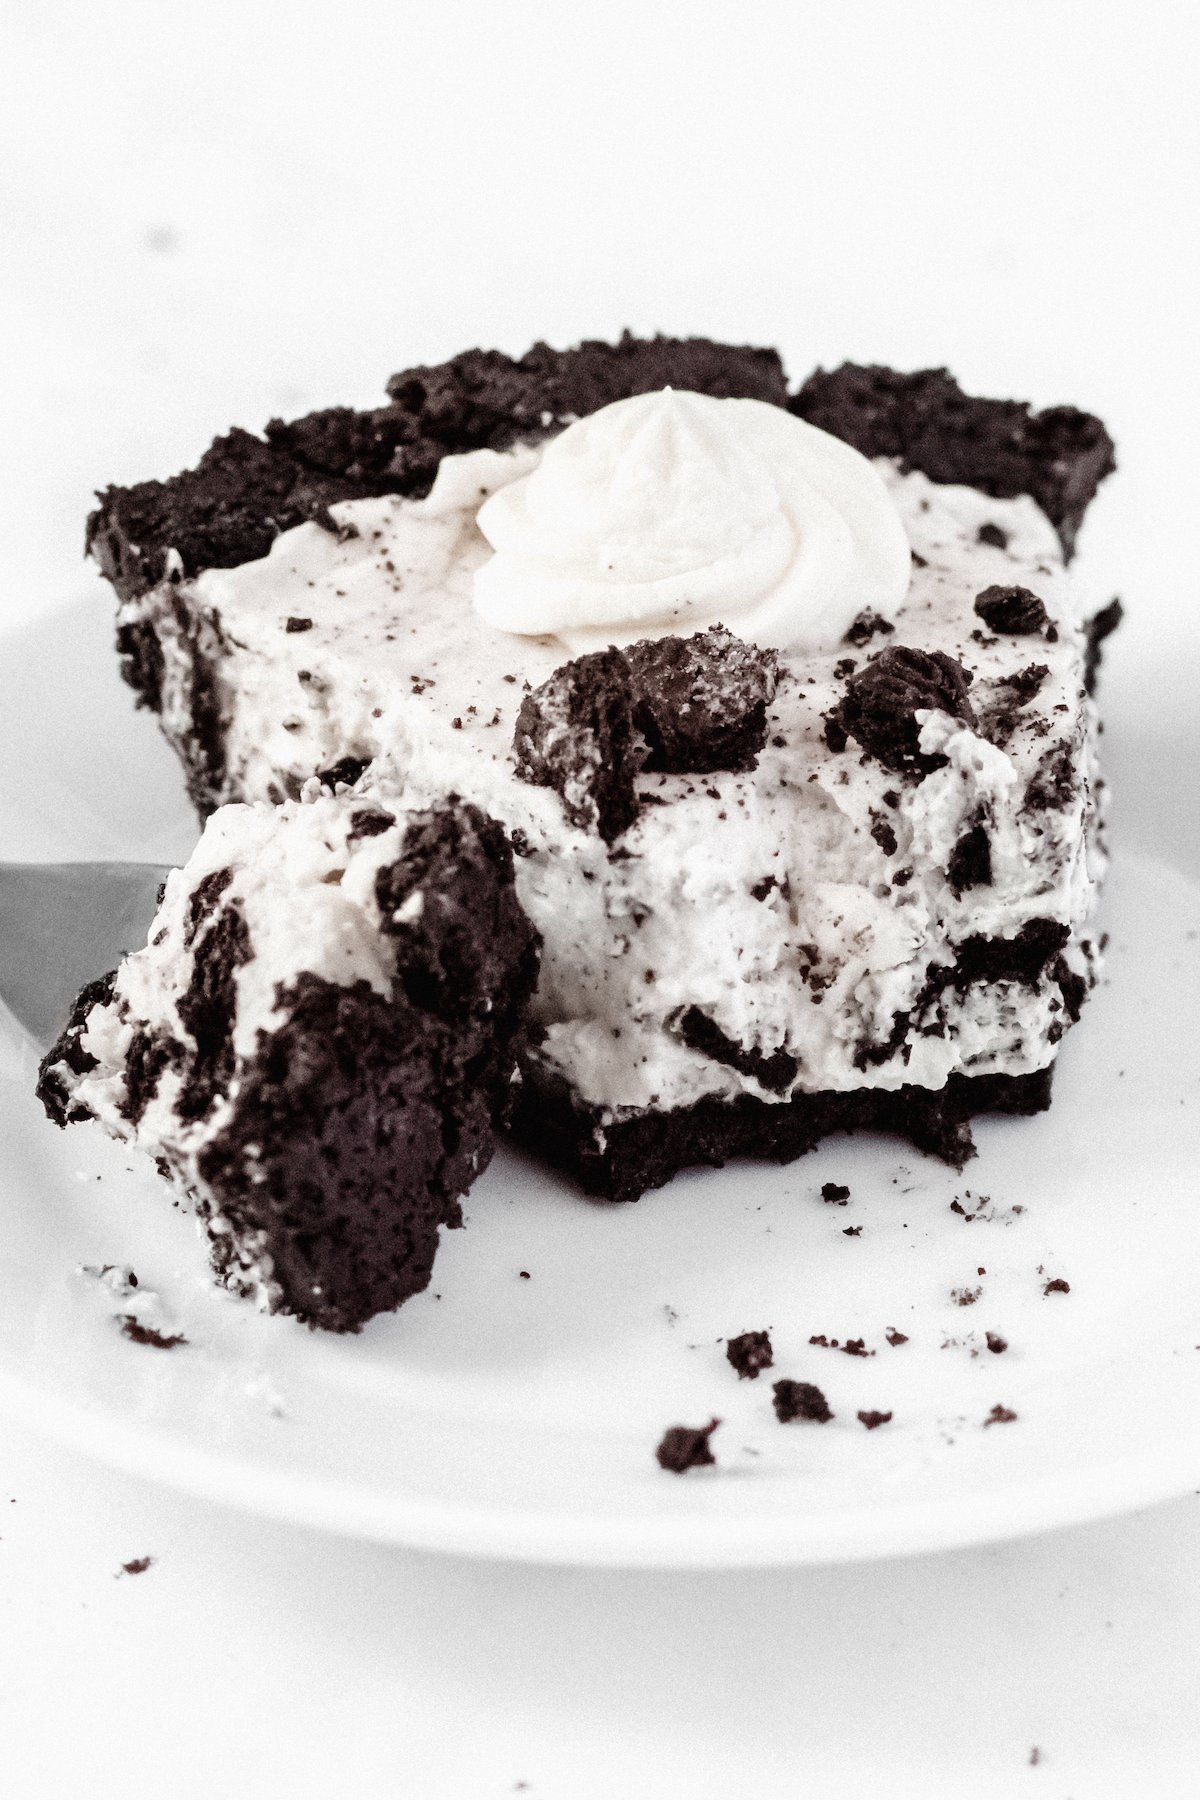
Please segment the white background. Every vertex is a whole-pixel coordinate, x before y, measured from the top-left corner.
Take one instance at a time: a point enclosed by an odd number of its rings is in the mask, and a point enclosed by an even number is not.
[[[969,389],[1084,404],[1107,418],[1121,449],[1120,487],[1090,534],[1137,620],[1138,590],[1196,606],[1197,218],[1199,37],[1190,4],[619,4],[67,5],[8,6],[0,78],[0,624],[25,621],[90,590],[78,553],[91,488],[169,472],[195,459],[216,430],[336,402],[374,404],[390,371],[480,342],[508,349],[652,329],[780,344],[794,376],[844,359],[950,365]],[[1194,1501],[1005,1548],[844,1570],[695,1576],[544,1571],[377,1550],[234,1517],[117,1477],[5,1427],[0,1447],[0,1792],[17,1800],[72,1794],[463,1796],[707,1796],[1170,1796],[1200,1793],[1200,1520]],[[1171,770],[1196,832],[1195,787],[1176,746]],[[114,1578],[121,1562],[154,1555],[145,1575]]]

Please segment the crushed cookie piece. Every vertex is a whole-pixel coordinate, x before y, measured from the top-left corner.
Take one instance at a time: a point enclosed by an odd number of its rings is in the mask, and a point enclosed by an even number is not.
[[[857,1417],[867,1430],[874,1430],[891,1421],[894,1415],[891,1411],[861,1410],[857,1412]]]
[[[773,1406],[780,1423],[798,1420],[822,1423],[829,1422],[834,1416],[821,1390],[813,1384],[785,1378],[773,1383]]]
[[[673,1426],[666,1431],[655,1451],[656,1460],[663,1469],[681,1475],[691,1468],[715,1464],[716,1459],[711,1450],[709,1440],[721,1421],[715,1417],[704,1427]]]
[[[726,1357],[740,1379],[756,1379],[762,1370],[773,1366],[773,1349],[768,1331],[759,1330],[745,1332],[730,1339],[726,1346]]]

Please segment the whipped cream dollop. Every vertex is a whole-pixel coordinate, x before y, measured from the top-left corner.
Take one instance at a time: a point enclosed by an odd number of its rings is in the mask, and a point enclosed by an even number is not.
[[[693,633],[721,622],[746,641],[773,648],[832,649],[864,608],[891,619],[905,598],[911,574],[911,553],[902,521],[876,468],[849,445],[769,403],[750,399],[721,399],[671,388],[615,402],[571,425],[544,445],[533,467],[524,452],[512,480],[491,494],[479,509],[476,522],[494,552],[474,574],[474,605],[490,624],[515,634],[557,636],[575,654],[650,637]]]

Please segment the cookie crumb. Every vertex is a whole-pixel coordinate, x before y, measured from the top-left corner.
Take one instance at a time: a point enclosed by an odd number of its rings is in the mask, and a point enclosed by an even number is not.
[[[1014,1422],[1018,1416],[1016,1412],[1000,1404],[995,1404],[983,1422],[985,1428],[994,1424]]]
[[[740,1379],[756,1379],[762,1370],[773,1366],[773,1350],[768,1331],[748,1331],[729,1339],[726,1348],[726,1357]]]
[[[149,1325],[143,1324],[133,1313],[120,1316],[119,1321],[122,1332],[131,1342],[164,1350],[170,1350],[178,1346],[187,1344],[188,1340],[183,1334],[166,1334]]]
[[[784,1378],[773,1384],[773,1402],[776,1415],[780,1422],[789,1422],[797,1419],[821,1423],[829,1422],[834,1416],[821,1390],[813,1384]]]
[[[714,1417],[707,1426],[696,1428],[675,1425],[666,1431],[655,1451],[656,1460],[663,1469],[680,1475],[693,1467],[716,1464],[708,1440],[721,1421]]]
[[[867,1430],[874,1430],[891,1421],[893,1416],[892,1411],[861,1410],[856,1414],[859,1420]]]

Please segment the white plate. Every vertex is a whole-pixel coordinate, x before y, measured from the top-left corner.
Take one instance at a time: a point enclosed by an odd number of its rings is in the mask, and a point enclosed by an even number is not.
[[[1192,778],[1180,756],[1155,758],[1189,708],[1184,676],[1158,697],[1148,737],[1132,732],[1134,682],[1110,684],[1110,760],[1127,801],[1104,920],[1112,936],[1108,976],[1063,1050],[1053,1110],[1041,1119],[979,1122],[979,1157],[961,1177],[889,1140],[837,1140],[786,1170],[748,1165],[686,1175],[633,1208],[587,1204],[548,1174],[503,1152],[469,1198],[467,1230],[445,1235],[431,1290],[351,1339],[310,1333],[287,1318],[265,1318],[209,1286],[200,1239],[159,1181],[90,1126],[55,1132],[31,1098],[35,1055],[9,1023],[0,1033],[0,1176],[5,1276],[0,1322],[0,1405],[19,1418],[122,1467],[238,1506],[377,1539],[471,1553],[587,1563],[713,1566],[870,1558],[1007,1536],[1122,1510],[1200,1486],[1200,1096],[1194,1022],[1200,1015],[1200,907]],[[24,767],[37,744],[38,790],[0,796],[0,854],[173,856],[185,852],[194,832],[171,759],[113,677],[106,602],[95,598],[6,641],[0,676],[0,742],[6,767]],[[114,1320],[123,1305],[79,1265],[130,1263],[187,1343],[167,1353],[127,1341]],[[665,1426],[716,1416],[718,1468],[675,1478],[656,1467],[652,1450]],[[837,1415],[830,1425],[778,1424],[769,1383],[781,1374],[818,1382]],[[769,1325],[777,1368],[756,1382],[738,1381],[723,1357],[726,1335]],[[810,1344],[815,1335],[865,1339],[865,1358]],[[850,1184],[848,1207],[821,1203],[826,1180]],[[868,1432],[858,1410],[892,1411],[892,1422]],[[984,1347],[988,1330],[1008,1340],[1002,1355]],[[995,1405],[1018,1418],[986,1426]]]

